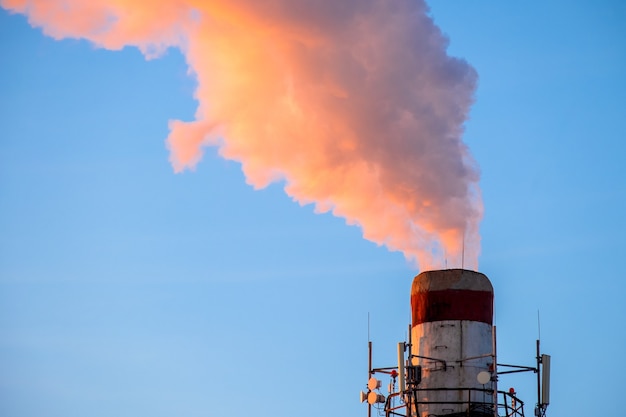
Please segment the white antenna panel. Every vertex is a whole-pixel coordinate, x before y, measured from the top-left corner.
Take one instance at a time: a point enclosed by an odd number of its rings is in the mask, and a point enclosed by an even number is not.
[[[541,393],[542,399],[541,401],[543,405],[548,405],[550,401],[550,362],[551,358],[550,355],[543,354],[541,361],[543,370],[542,379],[542,388]]]

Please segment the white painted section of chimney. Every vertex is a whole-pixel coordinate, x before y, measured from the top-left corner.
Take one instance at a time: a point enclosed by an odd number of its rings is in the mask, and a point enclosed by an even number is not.
[[[413,327],[412,332],[413,354],[438,359],[445,362],[445,370],[443,362],[422,358],[413,358],[412,364],[422,366],[422,380],[419,385],[419,389],[456,388],[452,391],[422,391],[418,396],[418,401],[457,402],[465,402],[459,405],[444,404],[434,404],[426,406],[419,406],[420,417],[426,417],[430,415],[444,415],[466,411],[468,398],[471,402],[493,403],[493,396],[487,393],[477,392],[470,393],[467,388],[487,389],[496,390],[496,382],[492,381],[484,385],[479,383],[477,377],[481,371],[491,372],[494,359],[491,355],[492,351],[492,326],[486,323],[463,320],[447,320],[443,321],[422,323]]]

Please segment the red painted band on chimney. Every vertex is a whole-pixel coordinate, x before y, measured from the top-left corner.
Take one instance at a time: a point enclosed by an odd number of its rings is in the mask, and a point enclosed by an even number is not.
[[[446,289],[448,290],[441,290],[421,292],[416,292],[411,295],[412,316],[412,325],[414,326],[426,322],[433,322],[445,320],[466,320],[483,322],[491,325],[493,316],[493,293],[489,291],[478,291]]]

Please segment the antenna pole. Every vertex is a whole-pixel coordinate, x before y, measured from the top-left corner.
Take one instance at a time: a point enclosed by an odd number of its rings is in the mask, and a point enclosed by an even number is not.
[[[497,339],[496,328],[495,324],[492,328],[492,339],[493,369],[493,375],[496,379],[498,372],[497,363]],[[497,397],[498,393],[497,388],[497,378],[492,385],[494,387],[493,392],[493,398],[492,400],[494,404],[494,417],[498,417],[498,401]]]
[[[541,386],[540,365],[541,360],[540,351],[540,341],[539,338],[536,342],[537,364],[537,410],[539,410],[541,406]]]
[[[372,375],[372,342],[368,340],[368,382]],[[371,403],[370,405],[368,400],[368,417],[371,417]]]

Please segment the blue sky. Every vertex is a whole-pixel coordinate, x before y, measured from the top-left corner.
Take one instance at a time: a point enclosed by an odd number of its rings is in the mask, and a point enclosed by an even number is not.
[[[415,271],[401,256],[362,239],[359,229],[327,214],[315,215],[311,206],[300,207],[285,196],[279,183],[258,192],[246,185],[238,164],[220,159],[211,148],[193,173],[173,174],[165,144],[169,119],[193,117],[193,80],[188,77],[182,56],[175,49],[149,62],[136,50],[104,51],[78,40],[54,41],[29,26],[23,17],[0,11],[0,414],[8,416],[210,416],[365,415],[366,407],[358,402],[358,392],[366,385],[368,313],[376,367],[395,364],[395,344],[405,338],[409,319],[409,290]],[[626,32],[626,6],[619,1],[528,3],[431,1],[432,16],[450,39],[450,54],[465,58],[479,71],[479,87],[464,137],[480,166],[485,211],[480,268],[495,285],[499,362],[533,365],[539,310],[543,351],[553,356],[552,402],[548,416],[619,415],[622,407],[618,400],[626,367],[620,359],[626,351],[624,285],[620,266],[626,246],[626,144]],[[531,416],[535,393],[532,374],[501,380],[501,390],[515,385]]]

